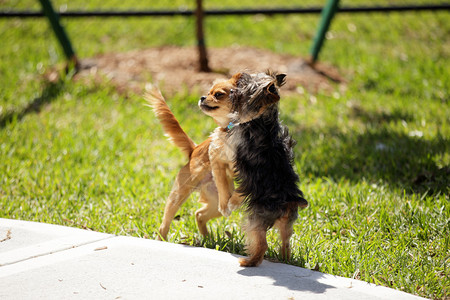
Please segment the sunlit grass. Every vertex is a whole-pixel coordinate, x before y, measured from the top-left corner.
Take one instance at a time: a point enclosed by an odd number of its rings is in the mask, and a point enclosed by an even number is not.
[[[450,123],[448,99],[450,87],[449,56],[449,13],[427,13],[340,15],[335,19],[320,59],[336,66],[348,81],[346,89],[336,88],[334,92],[305,93],[282,98],[281,117],[297,141],[295,163],[302,180],[301,186],[311,205],[300,213],[293,238],[293,264],[341,276],[351,277],[431,298],[444,298],[449,296],[450,258],[449,149]],[[56,83],[47,83],[42,76],[53,66],[63,62],[61,51],[45,20],[1,19],[0,33],[4,42],[0,50],[0,217],[38,221],[153,239],[162,217],[164,204],[176,173],[186,160],[180,152],[166,140],[158,123],[139,95],[124,96],[117,93],[109,83],[84,83],[71,80],[69,76]],[[63,20],[80,57],[171,44],[186,46],[194,45],[194,20],[185,18]],[[216,47],[226,47],[233,44],[269,49],[275,52],[306,56],[319,16],[259,17],[207,18],[207,44]],[[243,213],[239,210],[228,219],[222,218],[210,223],[212,238],[204,239],[198,234],[193,213],[199,206],[195,193],[179,211],[169,234],[169,241],[244,254],[244,238],[241,228]],[[169,104],[190,136],[200,143],[214,127],[213,121],[199,112],[196,106],[198,95],[187,95],[182,92],[169,100]],[[267,259],[278,260],[278,242],[276,232],[270,231]]]

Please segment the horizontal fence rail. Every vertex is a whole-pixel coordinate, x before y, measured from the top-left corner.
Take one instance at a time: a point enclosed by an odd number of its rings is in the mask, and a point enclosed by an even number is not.
[[[58,16],[71,18],[92,17],[145,17],[149,16],[156,17],[179,16],[195,16],[195,10],[188,10],[180,9],[178,10],[168,10],[116,11],[70,11],[58,12]],[[251,8],[235,9],[213,9],[204,11],[205,16],[253,15],[258,14],[268,15],[283,14],[316,14],[321,13],[323,7],[310,7],[308,8],[278,8],[256,9]],[[380,6],[374,6],[370,7],[366,6],[356,7],[340,7],[338,10],[339,13],[358,13],[391,12],[417,11],[436,10],[445,10],[450,11],[450,3],[442,4],[420,5],[402,5]],[[28,18],[45,17],[44,13],[40,11],[0,11],[0,18],[16,17],[23,18]]]

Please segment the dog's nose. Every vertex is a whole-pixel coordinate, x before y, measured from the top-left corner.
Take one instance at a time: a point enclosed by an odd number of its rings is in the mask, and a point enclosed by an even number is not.
[[[202,96],[200,99],[201,102],[204,102],[202,101],[206,100],[206,96]]]

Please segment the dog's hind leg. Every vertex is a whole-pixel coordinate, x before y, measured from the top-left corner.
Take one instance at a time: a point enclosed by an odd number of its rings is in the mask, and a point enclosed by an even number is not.
[[[166,240],[169,229],[172,221],[176,213],[180,207],[186,200],[195,188],[199,182],[194,181],[189,168],[189,164],[183,167],[178,174],[176,178],[170,194],[165,206],[164,214],[162,222],[159,228],[159,233],[158,240]]]
[[[203,206],[195,212],[198,228],[201,234],[205,236],[209,234],[206,225],[208,221],[214,218],[220,217],[222,214],[218,210],[218,196],[217,189],[212,179],[212,175],[207,175],[203,181],[201,185],[200,198],[199,202],[203,203]]]
[[[275,223],[274,227],[278,229],[279,231],[281,242],[281,247],[280,251],[281,253],[281,257],[283,261],[287,261],[290,259],[291,255],[290,243],[290,239],[293,233],[293,225],[298,215],[297,209],[297,205],[295,204],[291,206],[293,207],[289,207],[287,212],[280,218]]]
[[[258,266],[263,261],[264,255],[268,247],[266,238],[267,228],[263,228],[262,226],[255,226],[255,224],[248,223],[246,227],[247,240],[246,251],[250,257],[239,259],[240,266],[247,267],[251,267]]]
[[[281,253],[281,257],[283,261],[288,261],[290,258],[291,254],[290,243],[290,239],[293,233],[293,228],[291,223],[287,221],[287,218],[283,217],[277,221],[275,225],[275,226],[279,231],[281,242],[281,247],[280,251]]]
[[[199,231],[203,236],[207,236],[209,233],[206,226],[208,221],[214,218],[216,218],[222,216],[222,215],[218,210],[217,202],[211,201],[211,199],[205,200],[207,199],[202,196],[201,195],[200,201],[202,202],[206,202],[200,209],[196,211],[195,216],[196,214],[196,219]]]

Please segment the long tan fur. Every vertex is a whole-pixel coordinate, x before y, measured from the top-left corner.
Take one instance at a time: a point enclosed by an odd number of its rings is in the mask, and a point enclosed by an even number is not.
[[[149,86],[144,97],[149,105],[153,110],[156,116],[162,125],[164,131],[171,141],[187,155],[189,160],[187,164],[182,167],[175,178],[172,188],[166,203],[162,220],[159,230],[158,240],[167,240],[167,236],[170,228],[171,223],[180,207],[194,190],[198,190],[200,195],[199,201],[203,206],[195,212],[195,216],[199,231],[204,236],[208,235],[207,222],[222,215],[218,210],[218,194],[211,170],[211,166],[209,154],[209,150],[212,138],[210,137],[197,146],[183,130],[165,101],[159,90],[153,86]],[[231,79],[215,84],[211,89],[207,97],[202,97],[199,102],[200,108],[213,118],[221,126],[227,127],[229,120],[229,115],[231,107],[230,97],[231,89],[235,86],[236,78]]]
[[[164,131],[166,135],[172,143],[181,149],[184,154],[188,157],[190,157],[196,145],[191,139],[184,131],[168,106],[165,100],[158,89],[154,87],[151,87],[144,96],[145,99],[149,105],[153,110],[156,116],[162,125]]]

